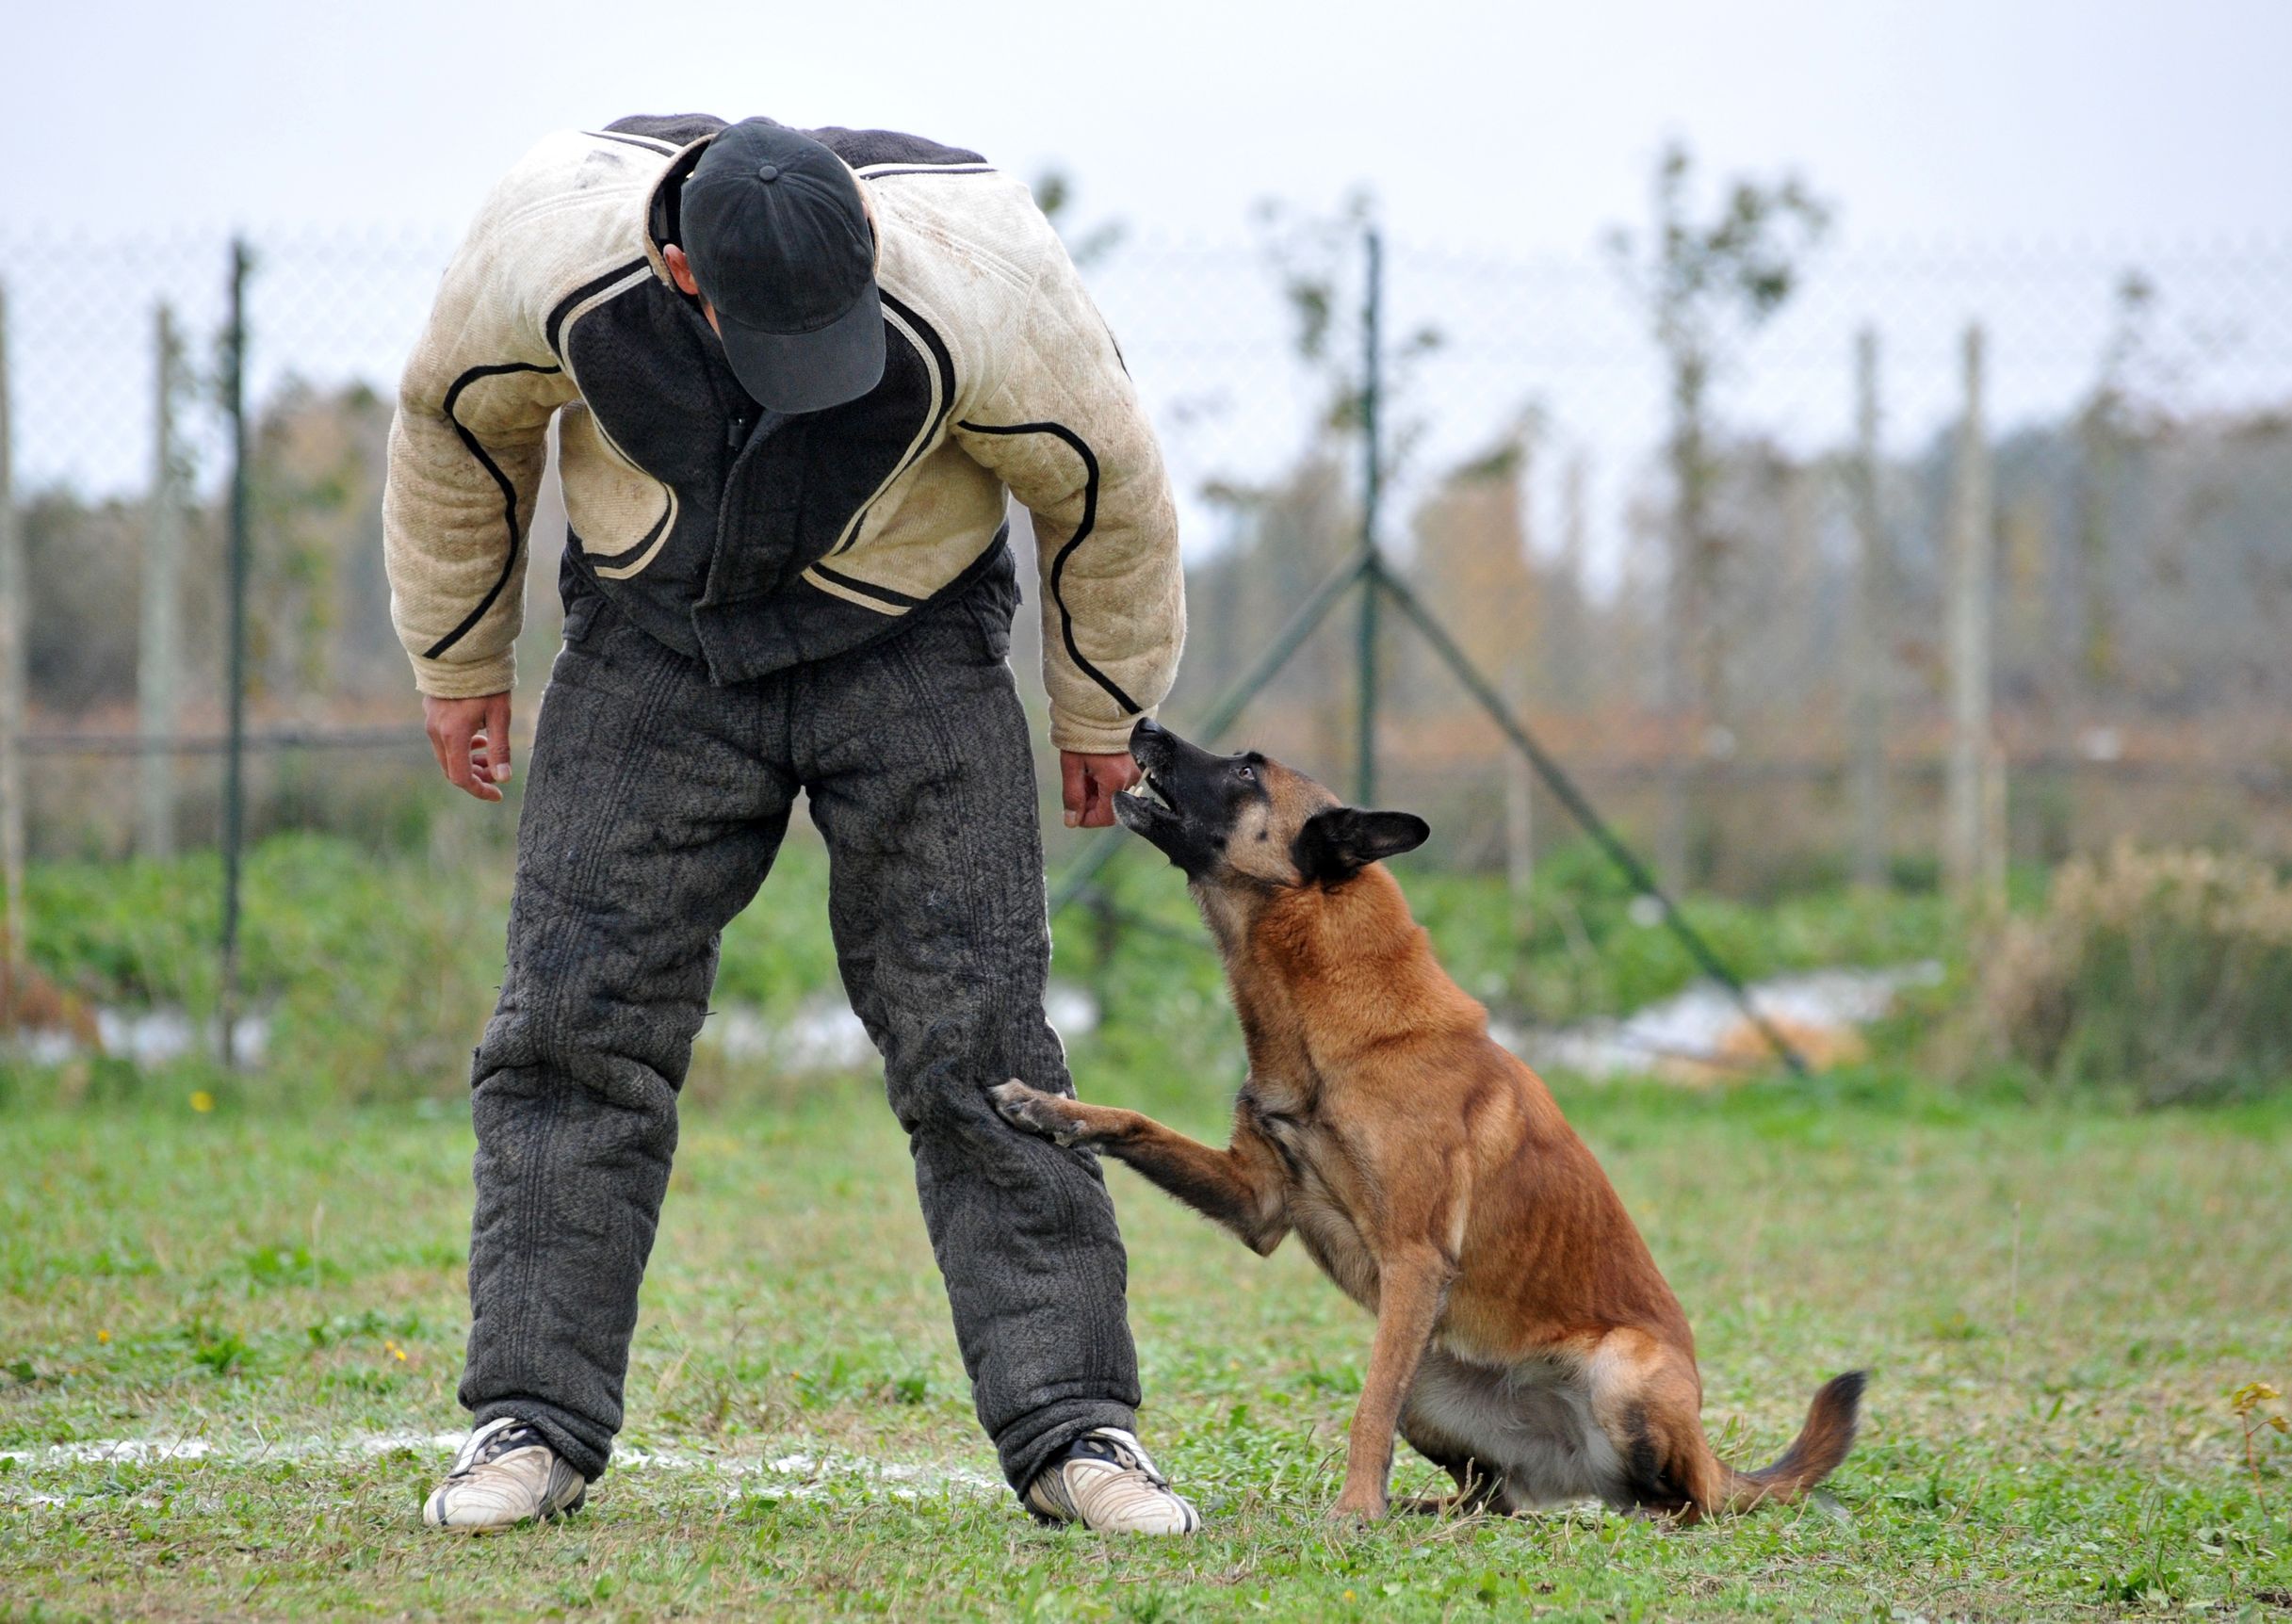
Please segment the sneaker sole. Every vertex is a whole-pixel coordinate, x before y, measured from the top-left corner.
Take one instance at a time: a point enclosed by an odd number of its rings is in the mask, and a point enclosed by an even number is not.
[[[1198,1508],[1194,1509],[1191,1526],[1181,1530],[1156,1531],[1095,1529],[1080,1518],[1045,1513],[1031,1502],[1022,1501],[1021,1507],[1038,1527],[1074,1530],[1105,1537],[1182,1537],[1201,1532],[1207,1525]]]
[[[581,1491],[563,1507],[512,1522],[494,1524],[431,1524],[425,1514],[422,1525],[427,1532],[476,1538],[492,1535],[512,1533],[543,1523],[568,1518],[583,1509],[586,1499],[586,1486]]]

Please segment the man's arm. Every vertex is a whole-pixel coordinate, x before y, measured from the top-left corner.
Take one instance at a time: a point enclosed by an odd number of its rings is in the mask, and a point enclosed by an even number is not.
[[[1069,821],[1111,822],[1106,795],[1132,780],[1127,752],[1130,730],[1167,694],[1183,641],[1185,617],[1175,506],[1154,432],[1107,329],[1056,237],[1046,229],[1045,259],[1024,307],[1003,375],[958,421],[955,432],[970,456],[998,474],[1033,517],[1040,564],[1045,679],[1051,702],[1051,741],[1065,756]]]
[[[433,750],[451,783],[482,800],[497,801],[509,771],[509,692],[514,678],[513,644],[522,622],[526,534],[545,461],[546,423],[571,391],[532,321],[488,219],[481,218],[452,264],[404,373],[391,435],[383,508],[385,564],[391,587],[393,622],[412,662]]]

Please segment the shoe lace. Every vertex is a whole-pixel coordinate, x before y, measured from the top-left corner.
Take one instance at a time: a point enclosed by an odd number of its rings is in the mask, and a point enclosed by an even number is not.
[[[1134,1437],[1115,1429],[1102,1428],[1084,1435],[1070,1449],[1068,1458],[1081,1456],[1106,1461],[1120,1470],[1138,1473],[1159,1489],[1168,1489],[1168,1482]]]
[[[515,1450],[538,1445],[546,1447],[547,1440],[537,1429],[514,1417],[499,1417],[478,1427],[463,1444],[449,1473],[453,1477],[464,1476],[480,1466],[488,1464]]]

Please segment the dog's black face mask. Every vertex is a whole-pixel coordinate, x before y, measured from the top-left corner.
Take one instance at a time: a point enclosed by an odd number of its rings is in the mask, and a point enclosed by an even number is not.
[[[1430,831],[1410,813],[1355,810],[1310,778],[1254,752],[1226,756],[1210,754],[1146,719],[1132,731],[1130,753],[1146,774],[1143,789],[1116,797],[1114,813],[1123,824],[1156,846],[1199,887],[1240,886],[1259,891],[1311,885],[1341,885],[1367,865],[1421,845]]]
[[[1131,733],[1130,752],[1145,775],[1140,788],[1116,796],[1113,812],[1122,825],[1149,841],[1195,882],[1206,879],[1219,867],[1228,841],[1248,811],[1264,809],[1269,798],[1259,772],[1264,758],[1254,754],[1220,756],[1202,750],[1148,719],[1141,719]]]

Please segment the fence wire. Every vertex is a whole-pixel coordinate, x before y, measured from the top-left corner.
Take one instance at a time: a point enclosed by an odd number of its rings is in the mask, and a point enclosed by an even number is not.
[[[1944,729],[1943,560],[1967,325],[1987,338],[1997,711],[2013,853],[2040,860],[2121,837],[2243,844],[2292,855],[2292,245],[2163,244],[2130,250],[1969,245],[1816,249],[1772,319],[1718,332],[1702,417],[1705,682],[1686,708],[1665,698],[1680,580],[1678,372],[1635,286],[1604,252],[1525,261],[1388,243],[1385,544],[1399,569],[1623,826],[1657,837],[1667,762],[1693,757],[1702,788],[1682,862],[1694,882],[1747,891],[1844,871],[1851,860],[1849,671],[1868,653],[1882,699],[1883,860],[1910,879],[1935,861]],[[171,841],[211,842],[219,812],[226,440],[215,382],[230,245],[213,237],[151,237],[55,250],[31,237],[0,240],[14,442],[12,499],[24,548],[26,818],[34,853],[121,856],[153,838],[127,785],[141,755],[164,755]],[[453,245],[420,235],[285,234],[252,241],[248,372],[253,472],[251,829],[329,828],[384,844],[424,840],[451,804],[421,740],[380,561],[382,462],[397,370]],[[1085,268],[1158,424],[1179,497],[1192,587],[1194,635],[1169,714],[1179,726],[1238,674],[1358,537],[1358,239],[1336,227],[1206,244],[1123,241]],[[1570,836],[1523,804],[1497,735],[1422,650],[1389,627],[1379,750],[1384,798],[1433,816],[1453,861],[1494,864]],[[1341,784],[1354,778],[1352,628],[1338,625],[1312,639],[1236,734]],[[177,656],[161,730],[138,684],[148,553],[160,508],[164,393],[181,513]],[[525,672],[546,670],[561,510],[546,500],[536,525]],[[1865,330],[1877,343],[1875,456],[1858,450],[1855,350]],[[161,388],[159,308],[180,337],[181,364]],[[1855,620],[1858,570],[1878,570],[1873,624]],[[1868,482],[1880,544],[1869,550],[1857,481]]]

